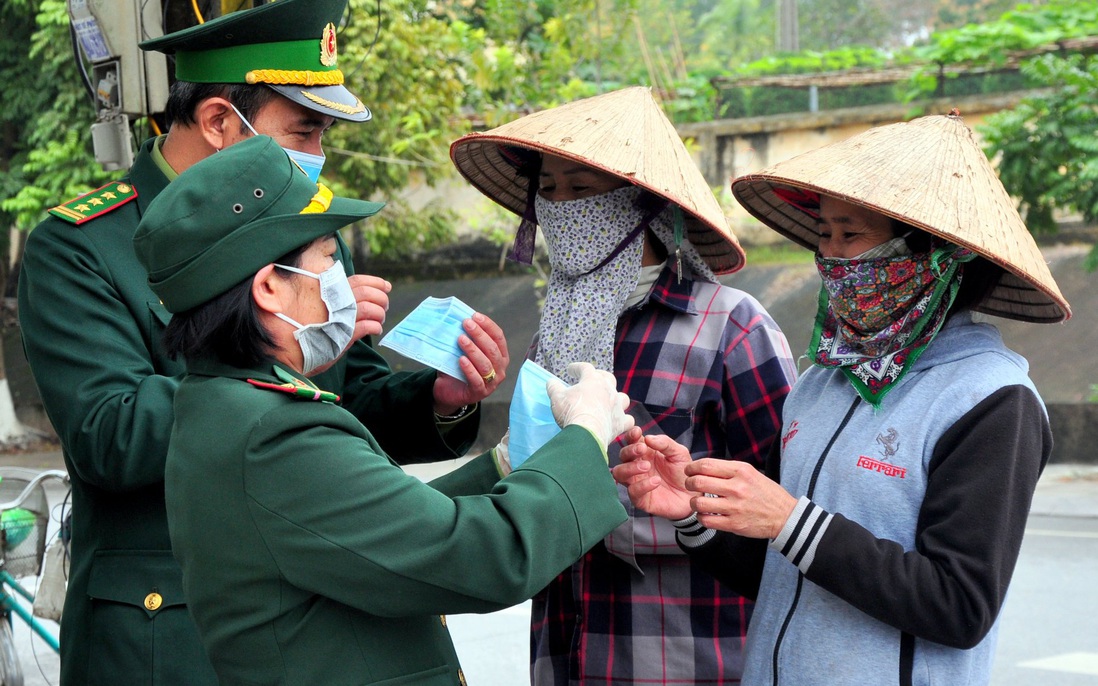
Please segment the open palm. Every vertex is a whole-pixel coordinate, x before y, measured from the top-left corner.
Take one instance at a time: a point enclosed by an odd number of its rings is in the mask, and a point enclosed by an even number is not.
[[[619,456],[622,463],[614,467],[612,472],[616,481],[627,488],[631,500],[636,507],[654,515],[670,519],[681,519],[692,514],[691,499],[698,494],[686,489],[684,467],[691,462],[691,456],[686,448],[665,435],[643,436],[638,428],[634,428],[627,435],[627,443],[622,449]]]

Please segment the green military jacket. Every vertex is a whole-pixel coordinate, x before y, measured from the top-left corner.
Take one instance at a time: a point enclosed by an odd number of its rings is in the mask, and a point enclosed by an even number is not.
[[[169,183],[152,158],[153,138],[143,145],[124,183],[136,189],[137,197],[78,226],[51,215],[28,238],[19,279],[19,314],[24,348],[47,413],[60,438],[72,486],[73,522],[71,572],[61,628],[61,684],[191,685],[216,683],[184,603],[180,569],[171,554],[164,500],[164,467],[173,415],[173,397],[185,367],[165,356],[160,339],[170,315],[148,287],[146,274],[134,254],[132,239],[145,208]],[[319,383],[345,395],[348,408],[375,429],[381,442],[403,461],[451,459],[464,453],[475,436],[478,421],[464,422],[443,439],[436,428],[432,407],[433,372],[394,375],[378,353],[362,341],[335,367],[319,377]]]
[[[529,598],[626,518],[600,446],[587,430],[571,426],[502,481],[489,452],[428,485],[402,471],[354,417],[340,407],[268,388],[297,376],[274,364],[243,370],[206,360],[192,362],[176,397],[176,421],[166,469],[167,510],[174,549],[183,567],[184,590],[221,683],[259,685],[464,684],[442,613],[489,613]]]

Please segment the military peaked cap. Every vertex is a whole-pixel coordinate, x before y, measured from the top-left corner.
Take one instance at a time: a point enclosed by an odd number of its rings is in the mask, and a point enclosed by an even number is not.
[[[344,86],[344,74],[337,66],[338,55],[336,30],[347,4],[347,0],[276,0],[251,9],[236,11],[201,24],[140,43],[142,49],[174,55],[176,79],[195,83],[236,83],[265,84],[291,100],[310,109],[344,120],[365,121],[372,117],[370,110]]]

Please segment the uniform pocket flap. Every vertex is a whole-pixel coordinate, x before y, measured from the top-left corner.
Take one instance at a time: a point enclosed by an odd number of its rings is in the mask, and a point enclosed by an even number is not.
[[[109,601],[142,607],[148,612],[153,613],[164,607],[184,605],[181,570],[170,551],[136,551],[99,551],[95,553],[87,589],[88,594],[92,599]]]
[[[166,327],[171,318],[171,314],[161,302],[157,301],[149,301],[148,306],[150,311],[153,316],[154,321],[159,322],[161,328]]]

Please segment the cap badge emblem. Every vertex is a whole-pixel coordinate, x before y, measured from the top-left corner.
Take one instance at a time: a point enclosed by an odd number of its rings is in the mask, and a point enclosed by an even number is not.
[[[337,60],[337,42],[335,25],[330,22],[324,27],[321,43],[321,62],[324,66],[335,67]]]

